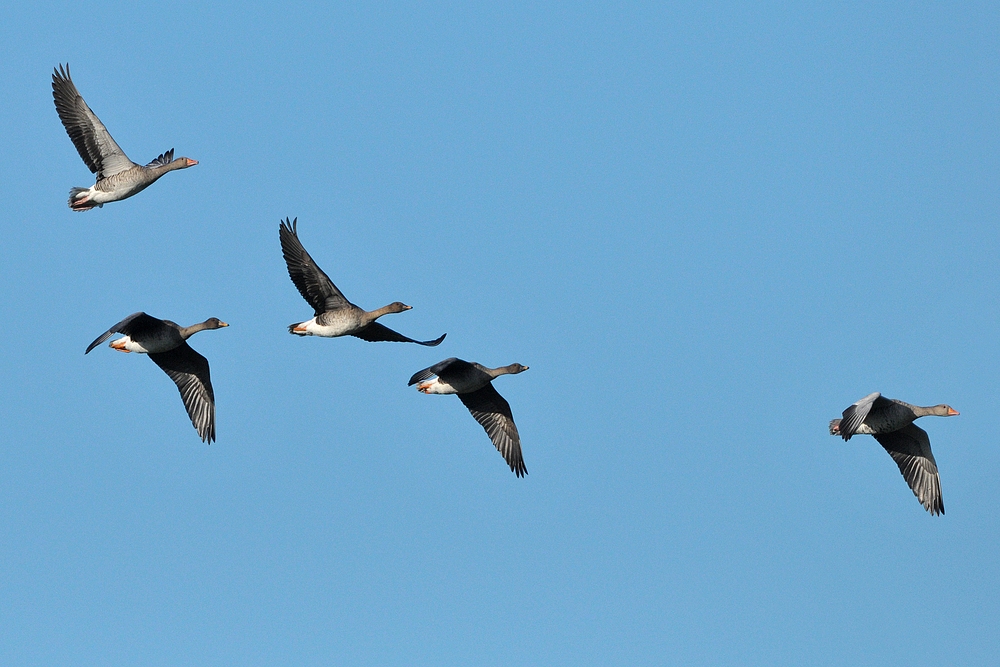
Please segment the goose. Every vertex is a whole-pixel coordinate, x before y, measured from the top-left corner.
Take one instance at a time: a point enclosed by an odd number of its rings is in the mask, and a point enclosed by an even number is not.
[[[215,440],[215,409],[214,396],[207,359],[191,348],[185,340],[199,331],[222,328],[230,325],[214,317],[188,327],[182,327],[172,321],[159,319],[142,312],[137,312],[123,319],[93,341],[86,349],[85,355],[116,333],[125,334],[122,338],[113,341],[108,345],[112,348],[127,353],[132,352],[145,354],[165,372],[177,386],[188,414],[202,441],[210,443]]]
[[[373,311],[366,311],[348,301],[342,293],[313,260],[301,243],[297,235],[297,218],[290,222],[287,218],[279,226],[280,241],[289,276],[304,299],[313,307],[315,314],[314,319],[289,325],[289,332],[299,336],[339,337],[349,335],[371,342],[407,342],[427,346],[437,346],[445,339],[446,333],[432,341],[418,341],[402,335],[376,322],[383,315],[402,312],[413,308],[400,302],[395,302]]]
[[[519,436],[509,404],[490,383],[501,375],[522,373],[529,368],[518,363],[496,368],[488,368],[476,362],[469,362],[452,357],[416,373],[409,379],[408,387],[416,384],[419,392],[426,394],[456,394],[487,433],[495,446],[517,477],[523,477],[527,472],[522,455]]]
[[[57,112],[63,125],[81,157],[90,170],[96,174],[96,184],[89,188],[71,188],[68,204],[73,211],[84,211],[133,196],[149,186],[167,172],[190,167],[199,164],[196,160],[184,157],[173,158],[173,148],[161,154],[149,164],[142,166],[131,161],[120,148],[97,116],[93,113],[79,93],[71,78],[68,63],[64,69],[61,64],[54,71],[52,78],[53,96]]]
[[[924,430],[913,424],[915,419],[925,416],[954,416],[960,413],[947,405],[939,405],[928,407],[915,406],[896,399],[888,399],[875,392],[861,399],[843,411],[842,419],[833,419],[829,425],[830,434],[843,437],[846,442],[855,434],[868,434],[873,436],[886,450],[896,463],[908,485],[924,508],[932,515],[945,514],[937,465],[931,450],[929,438]]]

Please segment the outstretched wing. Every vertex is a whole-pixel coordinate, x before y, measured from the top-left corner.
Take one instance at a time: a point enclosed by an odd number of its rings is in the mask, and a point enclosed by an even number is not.
[[[527,473],[521,451],[519,435],[508,403],[495,389],[490,383],[475,392],[458,394],[459,398],[470,411],[472,415],[483,427],[497,449],[507,462],[510,468],[520,478]]]
[[[133,337],[140,337],[145,332],[149,332],[156,331],[164,325],[163,321],[148,315],[143,312],[137,312],[127,317],[113,326],[107,331],[93,341],[86,349],[85,354],[89,353],[93,349],[115,334],[118,333]]]
[[[930,447],[929,438],[924,430],[911,423],[899,430],[883,434],[874,435],[875,439],[883,446],[897,464],[904,478],[923,507],[933,515],[944,514],[944,509],[938,469]]]
[[[376,322],[374,322],[360,330],[351,334],[352,335],[366,341],[373,342],[406,342],[415,343],[426,346],[435,346],[441,343],[445,339],[446,333],[434,340],[428,341],[418,341],[402,335]]]
[[[214,393],[210,379],[208,360],[185,343],[166,352],[152,353],[148,355],[176,384],[188,414],[201,439],[210,443],[215,440],[215,416]]]
[[[439,375],[447,369],[453,366],[456,371],[461,372],[460,370],[463,366],[467,367],[471,367],[470,363],[454,357],[451,357],[423,370],[419,371],[412,376],[408,383],[408,387],[412,385]]]
[[[304,299],[313,307],[315,315],[352,305],[313,260],[301,243],[297,235],[297,218],[291,222],[287,219],[280,224],[279,233],[282,250],[290,278]]]
[[[839,425],[839,433],[846,441],[856,434],[858,429],[870,412],[874,406],[876,409],[889,407],[892,403],[887,399],[882,398],[880,392],[875,392],[861,399],[843,411],[843,417]]]
[[[55,69],[52,78],[53,97],[58,114],[69,136],[88,168],[97,175],[99,181],[136,166],[119,147],[98,117],[91,110],[81,96],[70,77],[68,63],[64,70],[62,65]]]

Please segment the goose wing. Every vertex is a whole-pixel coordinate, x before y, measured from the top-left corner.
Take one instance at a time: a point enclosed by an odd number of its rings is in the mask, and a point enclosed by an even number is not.
[[[443,360],[432,366],[417,372],[409,379],[408,386],[438,376],[448,368],[452,368],[460,373],[467,368],[473,367],[470,363],[460,359],[454,357]]]
[[[359,330],[351,334],[352,335],[366,341],[373,342],[408,342],[426,346],[435,346],[440,344],[445,339],[446,333],[434,340],[428,341],[418,341],[407,337],[376,322],[374,322]]]
[[[123,334],[135,339],[142,338],[144,334],[152,334],[165,326],[164,321],[140,311],[130,315],[116,324],[92,342],[86,349],[86,354],[115,334]]]
[[[856,402],[843,411],[843,416],[839,424],[839,433],[846,441],[856,434],[858,429],[873,409],[877,411],[888,408],[894,404],[888,399],[883,398],[879,392],[874,392]]]
[[[911,423],[899,430],[873,436],[886,450],[896,463],[909,486],[923,507],[933,515],[944,514],[944,509],[938,469],[930,447],[929,437],[923,429]]]
[[[146,165],[147,168],[151,168],[165,166],[173,161],[174,151],[172,147],[171,149],[162,153],[156,158]]]
[[[55,69],[52,78],[53,97],[58,114],[63,125],[81,157],[90,170],[97,175],[97,180],[107,178],[136,166],[119,147],[98,117],[89,108],[70,78],[68,63],[64,70],[62,65]]]
[[[215,440],[215,415],[214,392],[211,384],[208,360],[184,342],[179,346],[166,352],[152,353],[148,355],[176,384],[188,414],[201,439],[210,443]]]
[[[297,235],[297,218],[291,222],[287,219],[280,224],[279,233],[283,256],[285,260],[289,276],[301,295],[314,310],[315,315],[352,305],[330,279],[314,261],[302,245]]]
[[[519,435],[508,403],[490,383],[475,392],[457,394],[464,405],[468,408],[472,415],[484,428],[494,445],[504,458],[516,476],[521,477],[527,473],[521,451]]]

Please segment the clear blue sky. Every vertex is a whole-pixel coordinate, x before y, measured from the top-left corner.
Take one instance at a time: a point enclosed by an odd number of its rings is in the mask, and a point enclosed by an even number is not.
[[[11,4],[0,23],[5,231],[0,250],[0,317],[7,335],[0,357],[0,665],[995,665],[1000,658],[1000,521],[998,410],[1000,16],[994,3],[773,3],[566,3],[291,5],[100,3]],[[94,183],[56,117],[49,84],[53,66],[68,61],[81,92],[131,158],[144,163],[170,147],[201,164],[166,177],[137,197],[82,214],[66,208],[68,189]],[[110,325],[137,309],[187,324],[215,315],[233,326],[191,339],[210,362],[218,406],[218,443],[200,443],[168,378],[146,358],[84,347]],[[297,216],[304,245],[351,300],[370,309],[398,299],[415,307],[385,323],[417,339],[449,334],[440,348],[292,337],[285,326],[312,316],[286,275],[276,233],[284,216]],[[923,420],[941,470],[946,516],[929,517],[874,439],[832,439],[826,422],[872,390],[918,404],[950,403],[961,417]],[[412,373],[450,355],[494,365],[521,362],[532,370],[495,383],[514,408],[529,475],[517,480],[457,398],[421,395],[405,384]]]

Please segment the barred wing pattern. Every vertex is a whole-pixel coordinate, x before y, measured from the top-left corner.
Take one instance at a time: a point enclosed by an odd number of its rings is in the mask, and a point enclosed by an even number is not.
[[[98,117],[93,113],[80,94],[70,78],[68,63],[64,70],[62,65],[55,69],[52,78],[53,97],[58,115],[80,156],[91,171],[96,174],[98,180],[110,177],[136,166],[122,151]]]
[[[285,260],[289,276],[301,295],[314,310],[314,315],[318,315],[352,305],[314,261],[301,243],[297,235],[297,218],[291,221],[287,219],[280,224],[279,233],[283,256]]]
[[[901,429],[887,433],[874,435],[875,439],[883,446],[897,464],[904,478],[923,507],[933,515],[944,514],[943,500],[938,469],[930,447],[929,437],[924,430],[912,423]]]
[[[510,468],[520,478],[527,473],[522,455],[519,436],[509,404],[490,383],[482,388],[473,392],[458,394],[458,396],[474,417],[483,427],[498,450],[507,462]]]
[[[211,384],[208,360],[184,342],[179,346],[166,352],[152,353],[148,355],[176,384],[190,419],[202,440],[210,443],[215,440],[215,415],[214,392]]]

